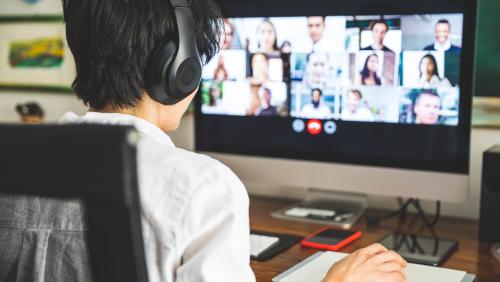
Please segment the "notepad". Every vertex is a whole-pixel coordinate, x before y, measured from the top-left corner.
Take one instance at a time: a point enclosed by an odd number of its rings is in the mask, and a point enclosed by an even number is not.
[[[332,264],[348,255],[348,254],[336,252],[318,252],[311,256],[285,272],[273,278],[272,282],[301,282],[305,281],[312,282],[319,282],[322,280]],[[462,271],[450,269],[414,264],[409,263],[407,267],[407,282],[440,282],[444,281],[451,282],[470,282],[474,281],[475,276]]]

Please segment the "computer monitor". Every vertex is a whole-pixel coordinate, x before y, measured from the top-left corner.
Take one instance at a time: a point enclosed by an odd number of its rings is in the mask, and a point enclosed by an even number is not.
[[[473,65],[476,18],[476,0],[409,0],[251,1],[220,1],[224,16],[225,34],[221,34],[221,52],[204,67],[195,119],[196,149],[212,154],[227,164],[245,181],[278,185],[393,196],[410,197],[458,202],[466,200],[468,188],[470,120],[473,89]]]

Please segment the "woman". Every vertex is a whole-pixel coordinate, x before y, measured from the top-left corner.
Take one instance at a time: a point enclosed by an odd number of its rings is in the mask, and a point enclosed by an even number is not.
[[[224,61],[222,56],[220,56],[217,67],[214,72],[214,80],[219,82],[224,81],[228,79],[228,74],[226,69],[224,65]]]
[[[221,94],[221,90],[217,84],[218,83],[213,83],[210,87],[210,92],[209,101],[208,105],[213,107],[218,105],[218,101],[220,98]]]
[[[437,62],[435,58],[432,54],[426,54],[421,58],[419,66],[420,74],[419,80],[417,81],[417,85],[422,88],[441,87],[451,87],[451,84],[447,78],[440,78],[437,67]]]
[[[269,79],[269,58],[267,54],[265,53],[256,53],[252,55],[251,60],[251,67],[252,75],[250,79],[251,84],[262,84],[268,81]]]
[[[209,88],[208,95],[204,97],[203,102],[202,109],[201,109],[203,113],[208,114],[223,114],[225,113],[225,109],[222,103],[221,104],[222,96],[222,84],[221,82],[217,82],[213,81]]]
[[[277,35],[275,27],[269,19],[264,19],[258,26],[257,31],[258,51],[270,54],[276,53],[279,51],[277,43]]]
[[[382,83],[380,78],[378,77],[377,72],[379,61],[378,55],[374,53],[368,56],[365,61],[364,66],[361,72],[360,73],[361,78],[360,80],[360,84],[365,85],[381,85]]]

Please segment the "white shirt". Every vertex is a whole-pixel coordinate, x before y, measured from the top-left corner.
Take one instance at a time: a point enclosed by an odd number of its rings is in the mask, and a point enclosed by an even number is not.
[[[330,42],[326,42],[328,41],[324,38],[326,37],[324,35],[320,40],[315,43],[312,43],[312,52],[325,52],[330,53],[335,45]]]
[[[452,45],[450,40],[448,40],[443,44],[442,44],[436,41],[434,44],[434,49],[437,51],[448,51],[451,47]]]
[[[354,113],[352,112],[348,109],[343,110],[341,114],[341,118],[342,120],[351,121],[359,121],[359,122],[363,121],[367,122],[371,122],[375,121],[374,117],[372,113],[369,109],[362,107],[357,109]]]
[[[437,75],[433,75],[430,81],[426,81],[428,80],[423,76],[416,82],[416,86],[418,87],[427,88],[449,87],[451,87],[452,86],[448,79],[444,77],[445,78],[440,79]]]
[[[324,119],[329,119],[331,116],[331,112],[328,106],[321,104],[316,108],[315,108],[313,104],[306,104],[302,109],[300,115],[303,118]]]
[[[204,281],[216,282],[255,281],[255,277],[250,267],[249,205],[248,195],[243,185],[231,170],[221,163],[209,157],[177,148],[166,134],[156,126],[140,118],[124,114],[87,112],[84,116],[80,117],[73,113],[67,113],[61,118],[60,123],[90,123],[134,125],[141,137],[138,146],[138,166],[139,186],[142,208],[142,224],[147,267],[150,281],[174,281],[181,282]]]

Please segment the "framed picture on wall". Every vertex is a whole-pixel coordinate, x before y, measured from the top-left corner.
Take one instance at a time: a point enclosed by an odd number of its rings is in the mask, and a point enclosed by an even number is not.
[[[64,22],[57,20],[37,20],[29,21],[25,19],[21,20],[0,20],[0,87],[5,88],[20,88],[38,90],[49,89],[58,91],[71,91],[71,85],[76,75],[76,69],[73,57],[68,47],[66,39]]]
[[[43,17],[48,16],[58,16],[62,17],[63,14],[62,9],[62,0],[0,0],[0,17],[17,17],[22,16],[26,17],[41,16]]]

